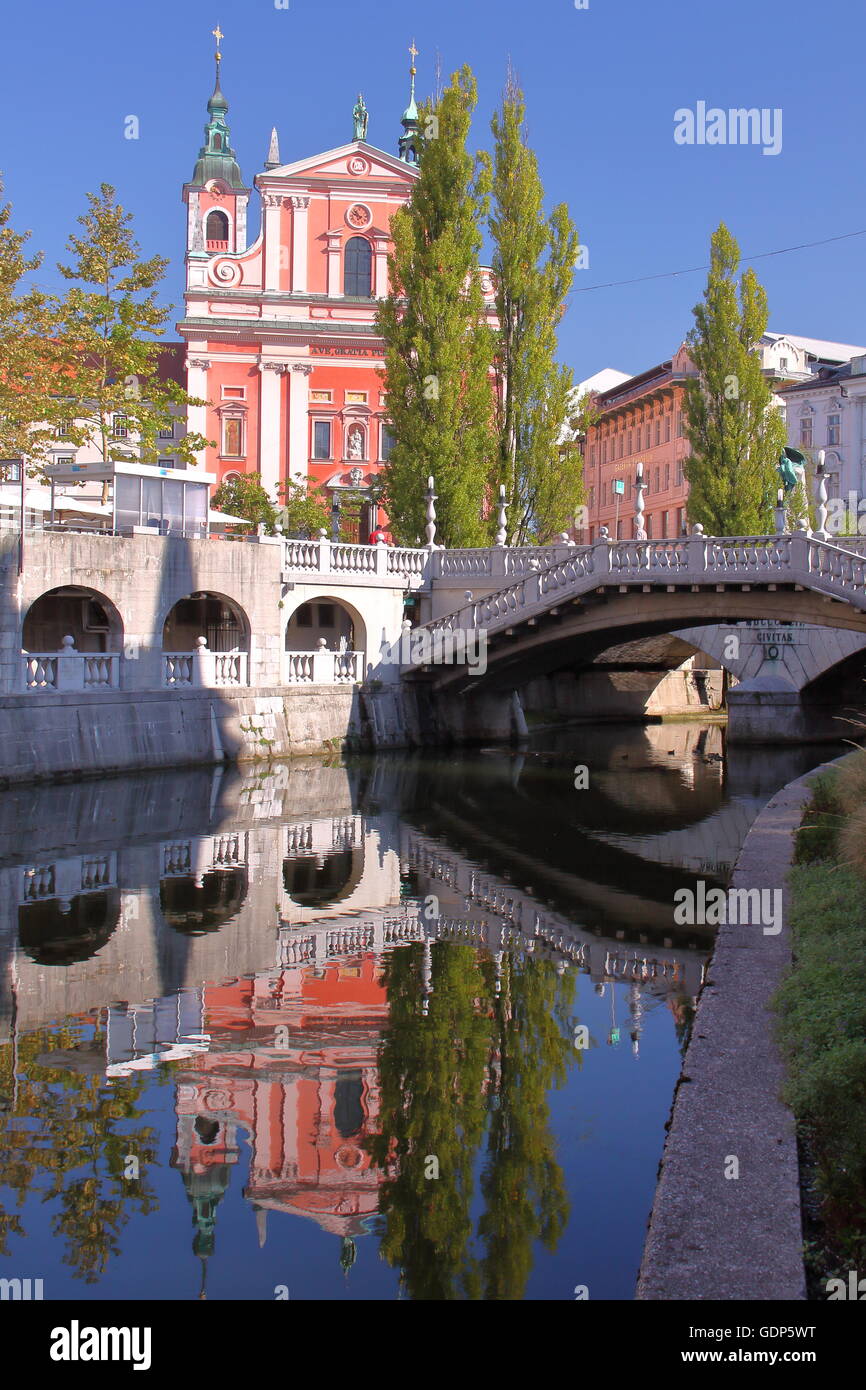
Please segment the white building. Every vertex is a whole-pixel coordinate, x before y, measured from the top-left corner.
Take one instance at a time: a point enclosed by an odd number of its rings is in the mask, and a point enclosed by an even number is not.
[[[866,496],[866,349],[858,355],[838,367],[823,367],[808,380],[789,386],[781,392],[785,410],[789,443],[814,458],[823,449],[829,497],[846,497],[853,492],[858,500]]]

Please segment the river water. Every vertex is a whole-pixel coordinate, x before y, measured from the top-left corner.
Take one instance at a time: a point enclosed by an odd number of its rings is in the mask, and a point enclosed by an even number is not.
[[[825,748],[732,750],[726,757],[721,727],[691,723],[538,732],[524,752],[491,749],[440,759],[397,755],[343,765],[306,762],[260,770],[187,770],[0,792],[0,1278],[41,1279],[45,1299],[518,1299],[632,1299],[673,1092],[711,944],[710,928],[673,926],[673,895],[678,887],[724,882],[753,818],[776,788],[832,754]]]

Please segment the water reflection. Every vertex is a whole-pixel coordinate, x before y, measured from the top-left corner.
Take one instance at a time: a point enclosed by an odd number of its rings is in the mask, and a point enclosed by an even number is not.
[[[3,793],[0,812],[0,1272],[50,1271],[45,1296],[154,1297],[273,1297],[274,1286],[289,1285],[292,1297],[561,1298],[582,1281],[599,1297],[630,1297],[673,1085],[711,942],[705,929],[672,926],[673,890],[697,876],[722,878],[752,818],[772,790],[810,765],[808,749],[724,762],[718,727],[667,726],[548,736],[519,756],[497,750],[447,762],[396,756],[346,768],[307,764],[247,774],[197,771]],[[574,764],[589,767],[589,790],[575,790]]]

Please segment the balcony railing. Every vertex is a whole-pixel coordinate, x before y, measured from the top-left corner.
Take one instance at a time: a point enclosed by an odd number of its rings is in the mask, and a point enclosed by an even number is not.
[[[336,652],[323,649],[312,651],[285,651],[283,682],[288,685],[313,685],[354,684],[363,680],[365,667],[365,653],[357,651]]]
[[[168,689],[217,688],[248,686],[249,682],[249,654],[245,652],[215,652],[208,649],[204,638],[200,638],[195,652],[163,653],[163,686]]]
[[[45,690],[68,691],[88,691],[114,689],[119,687],[120,655],[113,653],[80,653],[76,651],[72,637],[65,637],[62,651],[51,653],[23,653],[25,691],[37,692]]]

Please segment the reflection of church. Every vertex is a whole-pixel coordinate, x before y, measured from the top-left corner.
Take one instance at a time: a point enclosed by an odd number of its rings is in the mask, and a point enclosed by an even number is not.
[[[309,1218],[340,1239],[340,1259],[345,1269],[353,1262],[355,1238],[364,1234],[378,1209],[378,1193],[386,1174],[372,1167],[363,1144],[378,1116],[377,1049],[388,1011],[386,994],[379,977],[380,961],[370,952],[305,968],[293,968],[205,988],[203,1025],[210,1038],[209,1050],[177,1070],[177,1140],[171,1163],[180,1169],[193,1210],[195,1252],[204,1262],[214,1249],[217,1208],[241,1154],[241,1132],[245,1132],[251,1150],[249,1180],[244,1194],[255,1212],[260,1245],[265,1244],[269,1212]]]

